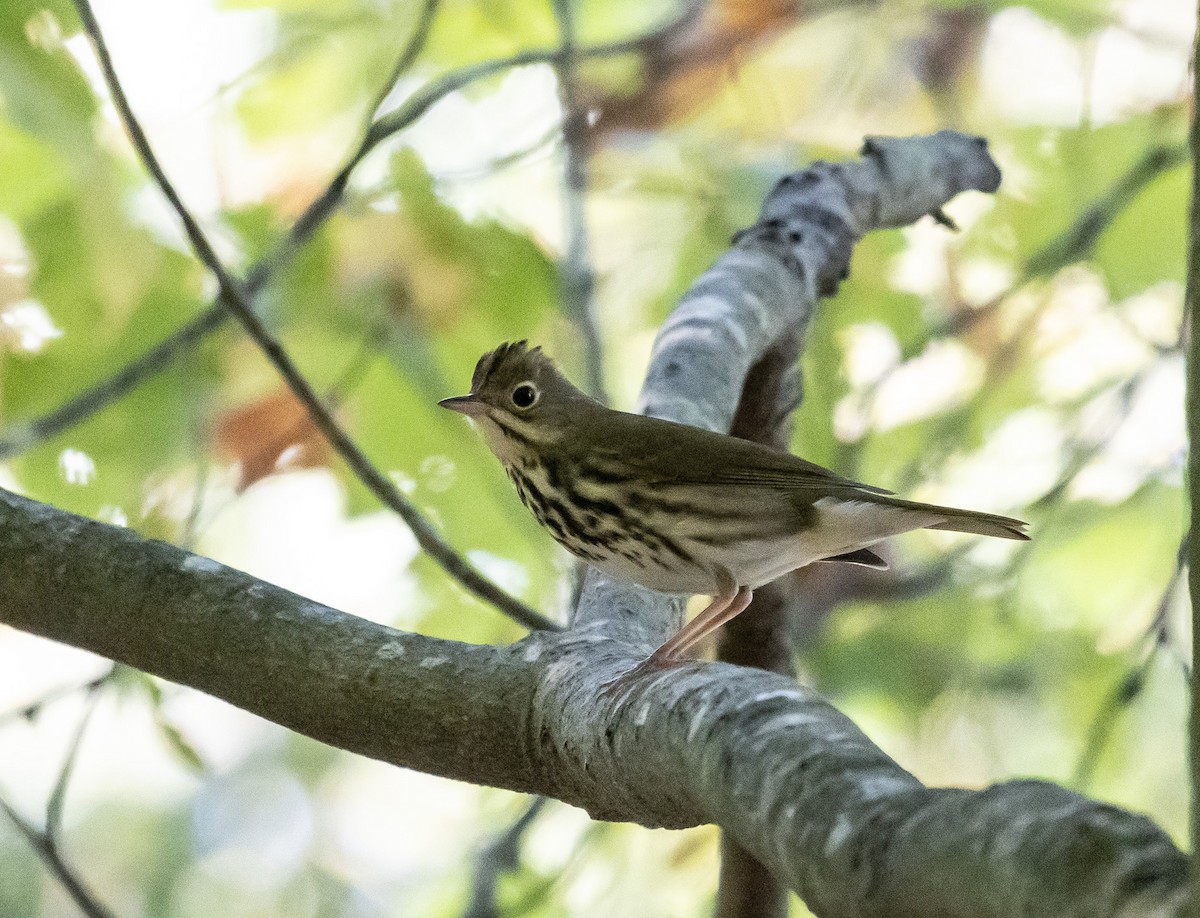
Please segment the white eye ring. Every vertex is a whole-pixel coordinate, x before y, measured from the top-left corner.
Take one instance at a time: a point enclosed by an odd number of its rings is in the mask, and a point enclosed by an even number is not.
[[[540,398],[540,392],[536,386],[532,382],[526,381],[519,384],[513,389],[510,397],[513,405],[522,410],[526,410],[536,405]]]

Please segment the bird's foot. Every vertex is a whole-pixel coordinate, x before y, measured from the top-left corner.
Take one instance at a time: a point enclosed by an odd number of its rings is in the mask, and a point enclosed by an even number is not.
[[[601,697],[607,698],[619,693],[628,687],[639,678],[674,668],[690,662],[689,658],[663,654],[656,651],[630,669],[603,683],[600,688]]]

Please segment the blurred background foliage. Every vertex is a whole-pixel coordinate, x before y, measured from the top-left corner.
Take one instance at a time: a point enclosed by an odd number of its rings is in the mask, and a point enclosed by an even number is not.
[[[824,303],[810,332],[793,449],[846,474],[923,498],[1025,516],[1035,539],[1019,546],[921,532],[890,545],[893,571],[801,571],[793,615],[800,672],[925,782],[976,787],[1014,776],[1041,776],[1150,815],[1182,842],[1185,832],[1185,627],[1177,550],[1184,530],[1182,318],[1189,46],[1195,10],[1186,0],[713,0],[688,6],[627,0],[576,3],[580,103],[587,114],[589,251],[605,385],[618,407],[632,407],[656,328],[691,282],[752,219],[773,180],[813,159],[853,156],[865,135],[955,128],[986,135],[1006,177],[997,196],[964,195],[947,209],[961,233],[930,222],[865,238],[839,296]],[[91,391],[209,307],[214,288],[129,149],[68,0],[6,0],[0,17],[0,485],[187,546],[341,608],[404,628],[469,641],[512,641],[521,630],[448,580],[332,454],[264,359],[230,323],[215,323],[98,411],[73,402],[52,434],[28,424]],[[701,915],[710,910],[716,875],[715,831],[669,833],[597,824],[571,808],[420,776],[335,752],[199,695],[7,630],[0,659],[0,915],[78,915],[47,863],[60,858],[115,916]],[[563,615],[571,565],[518,506],[499,468],[465,424],[433,404],[466,388],[477,356],[503,339],[534,338],[580,380],[589,354],[558,293],[566,238],[561,111],[554,67],[514,66],[449,92],[355,168],[343,203],[292,258],[277,262],[256,303],[361,446],[483,571],[538,609]],[[383,102],[383,112],[450,82],[463,67],[558,45],[561,26],[547,0],[108,0],[95,4],[129,95],[166,167],[230,264],[243,272],[271,252],[356,146],[403,46],[429,25],[420,53]],[[34,842],[47,819],[55,854],[38,858]],[[623,54],[586,55],[607,42],[629,42]]]

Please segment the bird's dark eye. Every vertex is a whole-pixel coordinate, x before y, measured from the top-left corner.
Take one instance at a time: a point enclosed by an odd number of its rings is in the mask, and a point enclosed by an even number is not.
[[[516,407],[523,409],[527,409],[533,406],[538,401],[539,395],[538,389],[530,382],[523,382],[515,387],[511,395],[511,400]]]

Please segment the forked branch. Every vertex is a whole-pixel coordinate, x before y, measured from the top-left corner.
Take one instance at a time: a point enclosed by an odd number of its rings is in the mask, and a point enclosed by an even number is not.
[[[533,634],[508,648],[470,645],[401,632],[335,611],[177,548],[0,491],[0,622],[99,653],[200,690],[339,748],[439,775],[563,799],[601,818],[672,827],[714,822],[823,918],[952,918],[1182,916],[1188,903],[1187,859],[1151,821],[1043,782],[1015,781],[979,791],[925,788],[817,694],[780,675],[719,663],[693,664],[634,681],[622,697],[603,696],[600,686],[627,669],[673,628],[680,609],[660,597],[598,577],[588,578],[575,632]],[[869,141],[863,159],[841,165],[817,164],[782,181],[767,200],[761,221],[697,283],[660,334],[643,401],[655,413],[728,429],[748,369],[843,276],[854,240],[872,228],[910,223],[966,188],[994,189],[999,177],[981,141],[954,133],[930,137]]]

